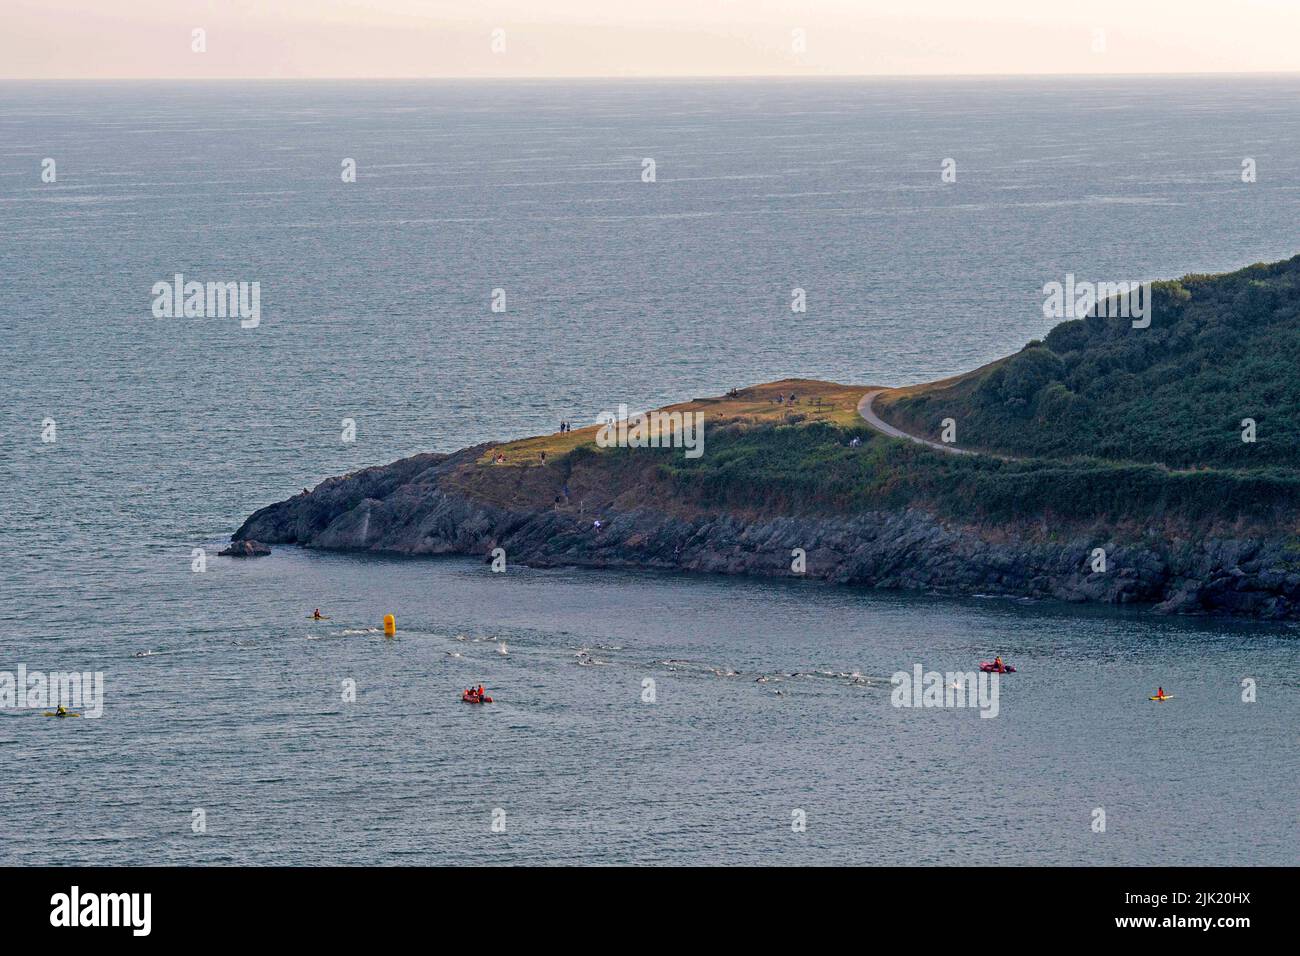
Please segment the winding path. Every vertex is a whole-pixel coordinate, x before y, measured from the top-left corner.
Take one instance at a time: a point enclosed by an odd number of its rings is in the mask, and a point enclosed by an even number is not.
[[[903,431],[885,422],[876,415],[872,406],[873,399],[878,395],[892,389],[873,389],[862,396],[857,407],[857,411],[867,424],[877,431],[887,436],[911,441],[945,453],[964,455],[981,455],[1006,461],[1022,461],[1035,460],[1022,457],[981,451],[974,451],[922,438]],[[1126,464],[1153,465],[1170,474],[1194,474],[1217,469],[1193,468],[1174,469],[1160,463],[1139,462],[1111,459],[1115,463]]]
[[[951,445],[922,438],[903,431],[885,422],[876,415],[872,407],[874,397],[890,389],[876,389],[866,393],[859,402],[857,409],[861,417],[874,429],[890,437],[905,439],[948,454],[970,455],[974,452]]]

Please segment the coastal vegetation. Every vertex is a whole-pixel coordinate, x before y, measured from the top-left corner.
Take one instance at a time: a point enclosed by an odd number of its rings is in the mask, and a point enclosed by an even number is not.
[[[1060,459],[1088,458],[1159,465],[1174,469],[1221,469],[1267,473],[1300,468],[1300,255],[1287,261],[1255,265],[1224,275],[1189,275],[1177,281],[1154,283],[1151,327],[1135,328],[1127,318],[1090,317],[1063,322],[1013,356],[948,382],[901,391],[876,403],[877,413],[892,424],[920,435],[937,436],[943,418],[956,420],[960,446],[1018,456]],[[1242,441],[1252,422],[1254,441]]]

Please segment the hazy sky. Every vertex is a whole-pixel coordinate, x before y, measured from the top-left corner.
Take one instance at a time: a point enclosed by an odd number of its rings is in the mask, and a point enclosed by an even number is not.
[[[475,77],[578,76],[1232,72],[1300,70],[1300,0],[471,0],[0,0],[0,78]],[[206,30],[206,52],[193,52],[192,30]]]

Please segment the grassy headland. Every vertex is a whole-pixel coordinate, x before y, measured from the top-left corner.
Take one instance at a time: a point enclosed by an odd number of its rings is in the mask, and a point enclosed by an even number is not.
[[[1216,277],[1191,277],[1158,286],[1150,327],[1133,329],[1131,321],[1092,318],[1064,323],[1014,356],[942,382],[874,394],[871,404],[886,426],[863,419],[857,405],[874,388],[788,379],[664,409],[703,415],[705,446],[669,447],[599,447],[596,426],[444,454],[424,454],[324,481],[313,490],[260,509],[245,521],[235,539],[411,555],[490,554],[500,547],[521,563],[789,576],[794,549],[804,549],[809,575],[836,582],[937,591],[1156,605],[1165,611],[1230,613],[1270,619],[1300,619],[1300,330],[1300,259]],[[958,454],[876,430],[887,426],[933,441],[944,417],[957,421],[957,446],[991,454]],[[1258,441],[1242,442],[1243,418],[1255,419]],[[1093,566],[1098,548],[1108,564]]]

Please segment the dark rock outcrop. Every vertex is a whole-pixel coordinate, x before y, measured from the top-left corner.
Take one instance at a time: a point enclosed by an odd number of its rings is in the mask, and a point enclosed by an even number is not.
[[[219,556],[236,557],[258,557],[271,555],[272,551],[270,547],[258,541],[250,539],[232,541],[231,545],[219,552]]]

